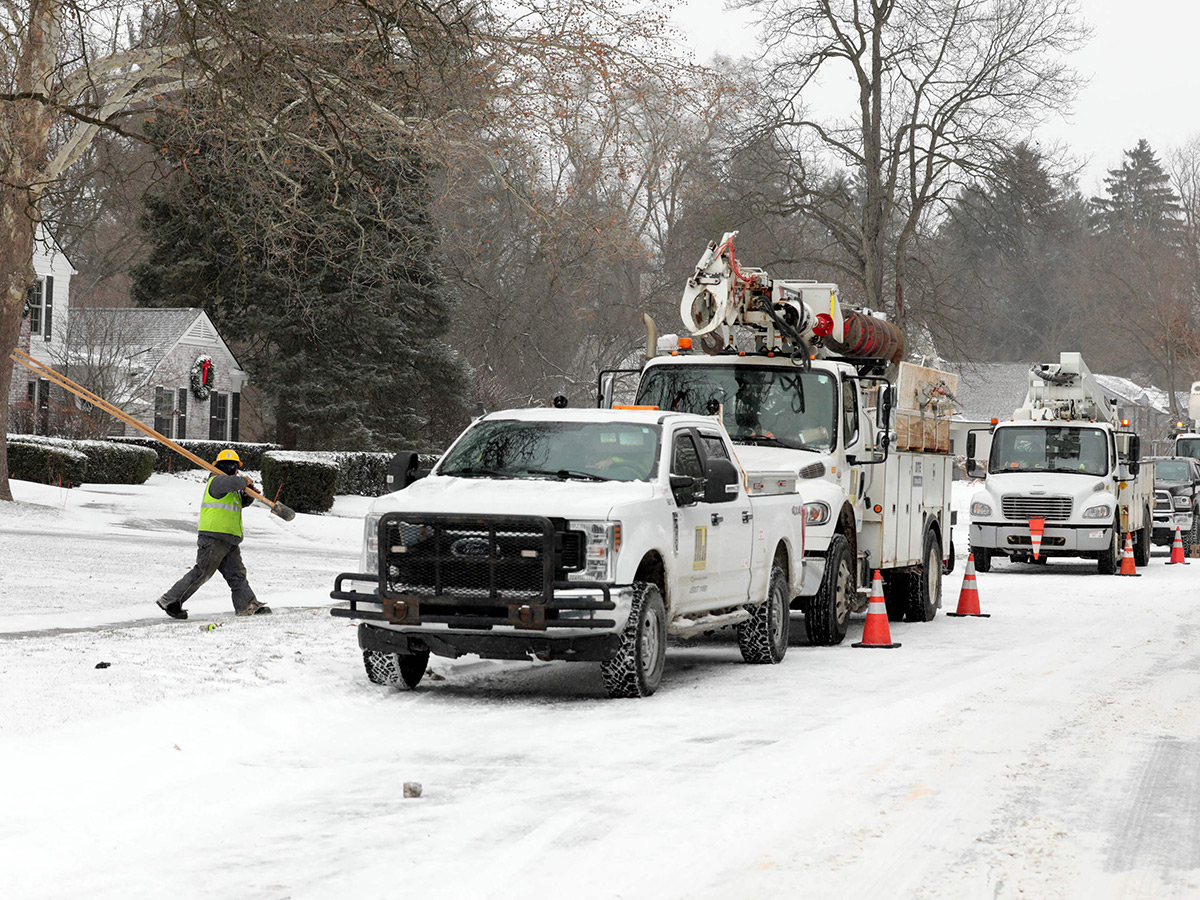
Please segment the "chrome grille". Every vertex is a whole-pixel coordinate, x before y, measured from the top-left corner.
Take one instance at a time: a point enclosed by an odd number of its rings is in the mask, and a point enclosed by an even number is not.
[[[1169,491],[1161,490],[1155,491],[1155,512],[1169,512],[1173,511],[1172,497]]]
[[[1065,521],[1071,516],[1073,502],[1071,497],[1046,496],[1004,495],[1001,500],[1003,516],[1008,519],[1025,521],[1032,517],[1041,517],[1049,521]]]

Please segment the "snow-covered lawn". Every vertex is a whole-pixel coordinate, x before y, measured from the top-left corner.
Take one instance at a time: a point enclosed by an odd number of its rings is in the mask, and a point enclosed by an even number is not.
[[[93,486],[68,492],[15,481],[16,504],[0,504],[0,898],[603,898],[1147,898],[1200,896],[1200,564],[1169,568],[1160,554],[1138,579],[1096,576],[1093,563],[1053,562],[1046,568],[1001,564],[978,580],[986,619],[937,618],[928,624],[891,623],[897,651],[856,650],[861,618],[842,647],[805,647],[799,619],[783,665],[748,667],[726,634],[671,648],[660,693],[644,701],[606,701],[596,665],[433,660],[433,673],[415,694],[372,686],[363,673],[353,625],[327,615],[332,576],[356,568],[365,499],[341,497],[333,514],[282,522],[259,508],[248,511],[244,553],[253,587],[277,615],[235,621],[219,575],[188,604],[193,618],[179,623],[162,615],[152,601],[192,563],[199,481],[156,474],[146,486]],[[953,610],[962,576],[962,560],[945,587],[945,605]],[[423,783],[421,799],[402,798],[406,781]]]

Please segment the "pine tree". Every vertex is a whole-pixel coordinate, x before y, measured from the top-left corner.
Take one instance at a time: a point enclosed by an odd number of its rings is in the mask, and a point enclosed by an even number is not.
[[[1146,140],[1142,138],[1133,149],[1125,151],[1125,159],[1120,168],[1110,170],[1105,182],[1105,197],[1093,197],[1092,203],[1095,210],[1093,222],[1099,231],[1111,233],[1126,232],[1138,232],[1169,237],[1177,235],[1181,226],[1181,206],[1178,197],[1170,186],[1170,179]]]
[[[429,190],[421,159],[383,132],[365,133],[356,145],[343,144],[344,163],[337,172],[315,157],[322,145],[313,135],[312,150],[282,146],[255,149],[198,128],[195,111],[175,116],[160,114],[154,128],[187,138],[186,175],[149,195],[142,225],[152,249],[148,261],[132,270],[131,296],[139,305],[205,308],[227,339],[235,343],[256,387],[269,397],[280,443],[314,449],[385,449],[442,444],[456,433],[464,418],[467,368],[444,341],[453,302],[441,273],[438,230],[429,213]]]

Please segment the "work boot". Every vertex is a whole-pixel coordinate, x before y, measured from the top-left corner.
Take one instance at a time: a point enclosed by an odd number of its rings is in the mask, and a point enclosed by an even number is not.
[[[184,620],[188,618],[188,612],[183,609],[180,601],[176,601],[166,602],[166,598],[162,597],[156,601],[158,606],[169,616],[176,619]]]
[[[249,602],[249,604],[244,608],[235,612],[235,616],[241,616],[262,615],[271,614],[273,610],[256,599]]]

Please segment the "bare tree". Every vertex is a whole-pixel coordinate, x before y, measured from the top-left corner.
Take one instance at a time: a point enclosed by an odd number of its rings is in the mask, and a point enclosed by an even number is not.
[[[861,283],[865,304],[880,309],[891,306],[901,320],[906,316],[905,279],[915,238],[937,205],[966,180],[984,177],[1008,147],[1025,138],[1051,112],[1067,108],[1078,84],[1063,58],[1087,36],[1079,21],[1077,0],[735,0],[737,6],[757,12],[766,49],[763,112],[767,130],[791,149],[790,191],[779,207],[820,221],[841,253],[833,260],[847,276]],[[819,115],[812,97],[842,84],[852,85],[854,101],[843,113]]]
[[[252,146],[277,146],[281,138],[325,155],[335,168],[343,143],[363,129],[387,127],[433,156],[472,153],[504,186],[504,169],[495,149],[516,131],[538,132],[582,76],[596,80],[598,104],[631,72],[648,77],[671,71],[661,48],[652,44],[662,22],[601,0],[584,0],[561,8],[533,0],[491,5],[485,0],[324,0],[275,4],[228,4],[221,0],[157,1],[135,7],[120,0],[11,0],[0,7],[0,345],[0,422],[7,422],[12,370],[9,354],[17,344],[26,290],[30,282],[34,227],[47,213],[47,194],[86,154],[102,130],[143,141],[142,119],[159,98],[206,90],[228,117],[226,126]],[[9,500],[6,445],[0,435],[0,499]],[[269,91],[245,91],[247,83],[261,88],[260,71],[274,72]],[[163,148],[185,167],[187,149]],[[313,143],[314,121],[327,138]],[[289,131],[286,122],[305,121],[306,128]],[[269,154],[261,154],[263,170],[272,168]]]

